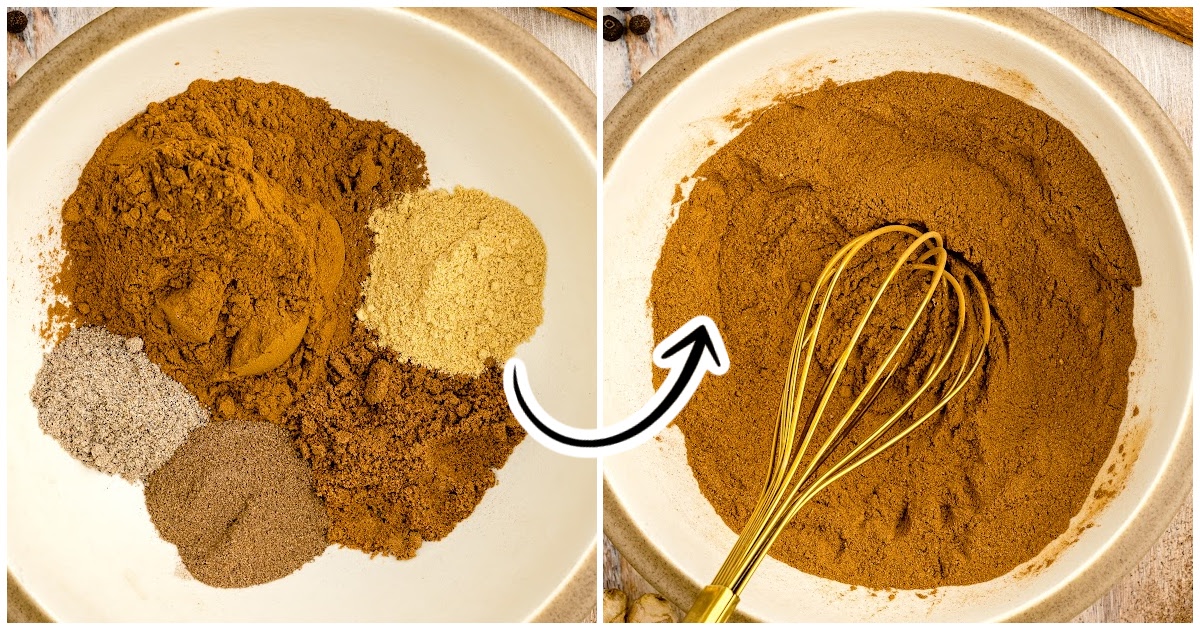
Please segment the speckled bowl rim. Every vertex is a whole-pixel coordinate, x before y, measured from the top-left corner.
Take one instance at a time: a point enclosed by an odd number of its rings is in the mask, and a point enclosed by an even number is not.
[[[477,43],[528,80],[545,99],[566,118],[573,130],[594,155],[596,140],[596,96],[561,59],[530,34],[499,13],[489,9],[455,8],[408,8],[403,10],[456,31]],[[121,43],[143,32],[202,9],[186,8],[114,8],[102,14],[65,39],[34,64],[8,91],[7,133],[10,144],[30,118],[54,95],[94,61]],[[597,605],[596,547],[594,542],[578,560],[569,575],[528,620],[535,622],[567,622],[584,620]],[[8,621],[53,621],[9,572],[7,578]]]
[[[1090,77],[1124,111],[1156,155],[1180,207],[1190,209],[1181,218],[1191,237],[1192,155],[1164,111],[1139,81],[1118,61],[1093,40],[1065,22],[1040,9],[951,9],[1008,28],[1043,44]],[[1192,486],[1192,432],[1191,395],[1172,448],[1173,455],[1127,528],[1117,536],[1099,558],[1079,571],[1071,580],[1049,596],[1008,616],[1004,621],[1069,621],[1106,593],[1121,578],[1128,574],[1167,528],[1189,494]],[[605,174],[637,128],[666,97],[698,69],[728,49],[767,29],[834,9],[802,8],[738,9],[696,33],[657,62],[616,105],[604,122],[603,163]],[[702,586],[666,558],[633,520],[606,478],[604,484],[604,532],[624,557],[659,592],[686,611]],[[761,621],[738,612],[733,620]]]

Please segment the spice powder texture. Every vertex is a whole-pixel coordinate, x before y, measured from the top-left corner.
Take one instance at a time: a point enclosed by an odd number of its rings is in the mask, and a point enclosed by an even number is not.
[[[163,539],[177,546],[180,557],[191,575],[202,582],[218,588],[242,588],[277,580],[290,574],[325,551],[327,522],[321,503],[314,494],[312,472],[300,459],[286,431],[278,425],[257,421],[233,420],[209,424],[194,431],[165,464],[148,477],[144,493],[149,516]]]
[[[102,472],[120,475],[131,482],[140,481],[166,462],[191,431],[207,422],[208,413],[184,387],[166,376],[141,351],[143,343],[139,338],[125,339],[96,326],[75,329],[47,355],[37,374],[30,398],[37,407],[39,426],[76,459]]]
[[[402,559],[413,557],[423,541],[441,540],[474,511],[488,489],[497,484],[496,472],[526,435],[507,407],[500,368],[493,362],[476,376],[446,374],[400,358],[394,351],[380,346],[376,334],[359,323],[349,344],[331,356],[325,382],[311,389],[285,414],[301,452],[313,468],[317,494],[324,502],[329,521],[329,542]]]
[[[375,249],[359,315],[389,348],[427,367],[456,374],[480,374],[491,359],[500,363],[512,357],[517,346],[531,337],[543,319],[542,301],[546,272],[546,247],[537,228],[518,208],[481,190],[456,187],[453,191],[429,190],[407,195],[373,212],[368,225],[375,234]]]
[[[357,120],[289,86],[238,79],[215,81],[197,80],[183,93],[153,104],[106,137],[82,172],[77,189],[63,205],[63,244],[67,256],[55,287],[70,300],[72,323],[100,325],[117,334],[143,338],[147,356],[212,409],[214,419],[264,419],[278,422],[295,395],[322,378],[328,353],[348,341],[373,241],[365,226],[372,208],[399,194],[428,185],[424,153],[404,135],[382,123]]]
[[[941,232],[949,248],[976,270],[989,288],[996,324],[981,373],[959,399],[896,446],[826,489],[786,528],[771,554],[800,570],[850,584],[911,589],[978,583],[1002,575],[1032,557],[1064,530],[1082,504],[1116,437],[1126,403],[1130,363],[1134,357],[1133,289],[1140,284],[1138,262],[1110,190],[1097,163],[1068,129],[1042,112],[990,88],[940,74],[897,73],[784,98],[754,115],[750,125],[697,169],[695,185],[668,232],[652,282],[650,302],[657,341],[697,314],[709,314],[721,329],[733,365],[725,376],[706,380],[677,421],[685,438],[689,463],[705,497],[733,530],[741,531],[763,487],[790,347],[809,287],[827,259],[849,239],[886,223],[905,223]],[[849,276],[864,277],[880,261],[860,258]],[[951,332],[933,327],[921,333],[932,345]]]

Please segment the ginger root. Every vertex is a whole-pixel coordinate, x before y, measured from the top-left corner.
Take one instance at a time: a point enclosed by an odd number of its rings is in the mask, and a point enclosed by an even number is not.
[[[603,616],[602,618],[604,623],[625,623],[626,619],[626,612],[628,604],[628,595],[623,591],[616,589],[605,589],[603,599]]]
[[[630,623],[673,623],[677,621],[671,604],[664,598],[656,594],[646,593],[635,600],[630,608],[626,620]]]

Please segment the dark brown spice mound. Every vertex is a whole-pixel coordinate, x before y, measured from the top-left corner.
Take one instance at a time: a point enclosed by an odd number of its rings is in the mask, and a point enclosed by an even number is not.
[[[326,382],[309,390],[285,415],[301,451],[314,470],[317,494],[324,500],[330,522],[329,541],[370,553],[411,558],[423,542],[442,539],[475,509],[486,491],[497,484],[495,470],[501,468],[525,434],[507,407],[500,369],[493,364],[477,377],[447,375],[397,358],[394,352],[377,346],[376,336],[359,323],[349,344],[331,356]]]
[[[711,315],[722,332],[732,362],[728,374],[704,381],[677,421],[685,437],[690,465],[703,493],[732,530],[741,531],[764,485],[790,347],[810,285],[832,253],[852,238],[889,222],[934,229],[988,283],[997,324],[983,372],[959,399],[889,451],[838,481],[805,507],[774,545],[772,555],[803,571],[855,585],[915,589],[983,582],[1006,573],[1035,555],[1062,532],[1083,504],[1123,422],[1134,342],[1134,287],[1140,284],[1138,261],[1105,177],[1094,159],[1068,129],[1048,115],[997,91],[941,74],[897,73],[790,97],[754,114],[743,131],[705,162],[663,245],[650,296],[656,341],[698,314]],[[924,348],[943,342],[949,328],[919,330]],[[880,259],[865,258],[846,272],[856,280],[867,276]],[[844,381],[855,395],[865,371]]]

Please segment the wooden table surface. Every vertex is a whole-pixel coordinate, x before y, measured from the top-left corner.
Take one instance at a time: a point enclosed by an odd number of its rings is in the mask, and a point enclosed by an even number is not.
[[[498,8],[499,12],[529,32],[556,54],[595,92],[597,86],[596,79],[595,30],[584,25],[534,8]],[[8,35],[8,68],[7,85],[11,86],[38,59],[59,42],[91,20],[108,10],[108,8],[47,8],[9,7],[24,11],[29,18],[29,26],[21,35]]]
[[[1192,502],[1190,498],[1162,537],[1136,567],[1108,593],[1074,620],[1088,622],[1139,621],[1192,621]],[[1106,14],[1088,8],[1051,8],[1047,10],[1096,40],[1124,65],[1143,83],[1168,114],[1190,147],[1192,142],[1192,47]],[[730,12],[733,8],[635,8],[632,13],[650,16],[653,27],[643,38],[627,34],[621,41],[603,43],[603,110],[606,115],[642,75],[672,48],[708,24]],[[605,587],[625,590],[631,599],[653,590],[605,539]],[[603,14],[620,16],[622,12],[609,8]]]

